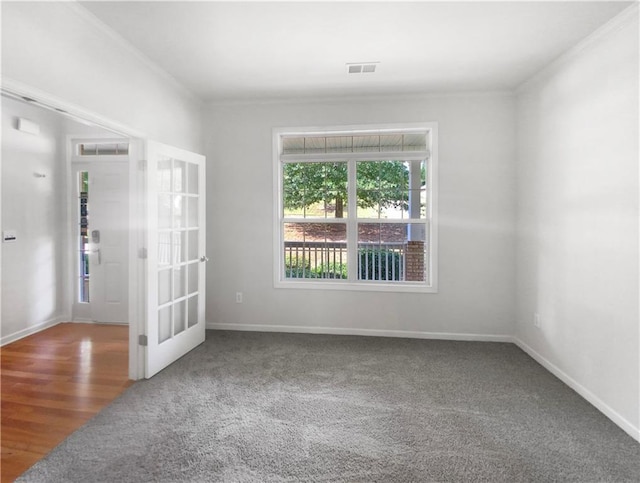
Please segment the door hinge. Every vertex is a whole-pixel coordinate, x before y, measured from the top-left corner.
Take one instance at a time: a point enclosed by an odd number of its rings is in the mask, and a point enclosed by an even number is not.
[[[148,339],[147,335],[139,335],[139,345],[144,346],[146,347],[148,344]]]
[[[148,160],[142,159],[138,161],[138,169],[143,171],[147,169],[147,161]]]
[[[147,249],[143,247],[139,249],[139,258],[142,259],[147,259]]]

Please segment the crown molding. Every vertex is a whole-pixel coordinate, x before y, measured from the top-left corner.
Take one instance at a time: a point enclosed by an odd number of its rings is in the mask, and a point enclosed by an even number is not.
[[[514,98],[514,92],[510,90],[488,90],[486,91],[421,92],[397,94],[387,94],[352,96],[322,96],[314,97],[310,96],[298,97],[261,97],[242,99],[238,98],[209,100],[205,105],[210,108],[221,107],[272,105],[328,104],[353,104],[367,102],[374,102],[413,101],[458,98]]]
[[[545,67],[516,87],[514,91],[516,95],[523,93],[547,79],[581,54],[594,46],[601,41],[632,24],[633,21],[637,21],[640,9],[637,2],[634,3],[621,12],[570,49],[566,51]]]
[[[134,57],[157,76],[192,101],[202,104],[202,99],[192,91],[134,46],[120,34],[101,20],[75,0],[67,2],[60,2],[64,5],[72,12],[86,23],[88,23],[98,31],[105,35],[120,48]]]
[[[105,117],[39,89],[16,80],[1,76],[0,79],[0,90],[3,95],[36,105],[43,108],[60,113],[61,115],[82,123],[88,123],[127,137],[146,138],[146,134],[129,126]]]

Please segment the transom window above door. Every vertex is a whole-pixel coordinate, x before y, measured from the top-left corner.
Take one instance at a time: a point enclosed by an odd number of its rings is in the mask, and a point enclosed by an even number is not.
[[[432,123],[402,125],[312,129],[274,129],[274,166],[275,224],[274,282],[276,287],[436,292],[436,218],[437,125]]]

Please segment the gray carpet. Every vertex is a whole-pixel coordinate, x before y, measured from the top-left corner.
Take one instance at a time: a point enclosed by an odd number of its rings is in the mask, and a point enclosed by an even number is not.
[[[287,481],[422,482],[435,481],[532,482],[571,481],[579,482],[640,481],[640,445],[515,346],[510,344],[312,335],[208,331],[205,343],[152,379],[134,384],[117,400],[51,452],[18,480],[26,482],[274,482]]]

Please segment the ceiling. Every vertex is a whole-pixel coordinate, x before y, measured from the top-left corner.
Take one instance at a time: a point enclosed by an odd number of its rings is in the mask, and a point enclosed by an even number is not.
[[[82,2],[83,6],[201,99],[212,101],[307,97],[371,96],[395,94],[513,89],[627,7],[631,2],[585,2],[563,1],[541,2],[389,2]],[[348,74],[346,64],[378,62],[375,73]]]

